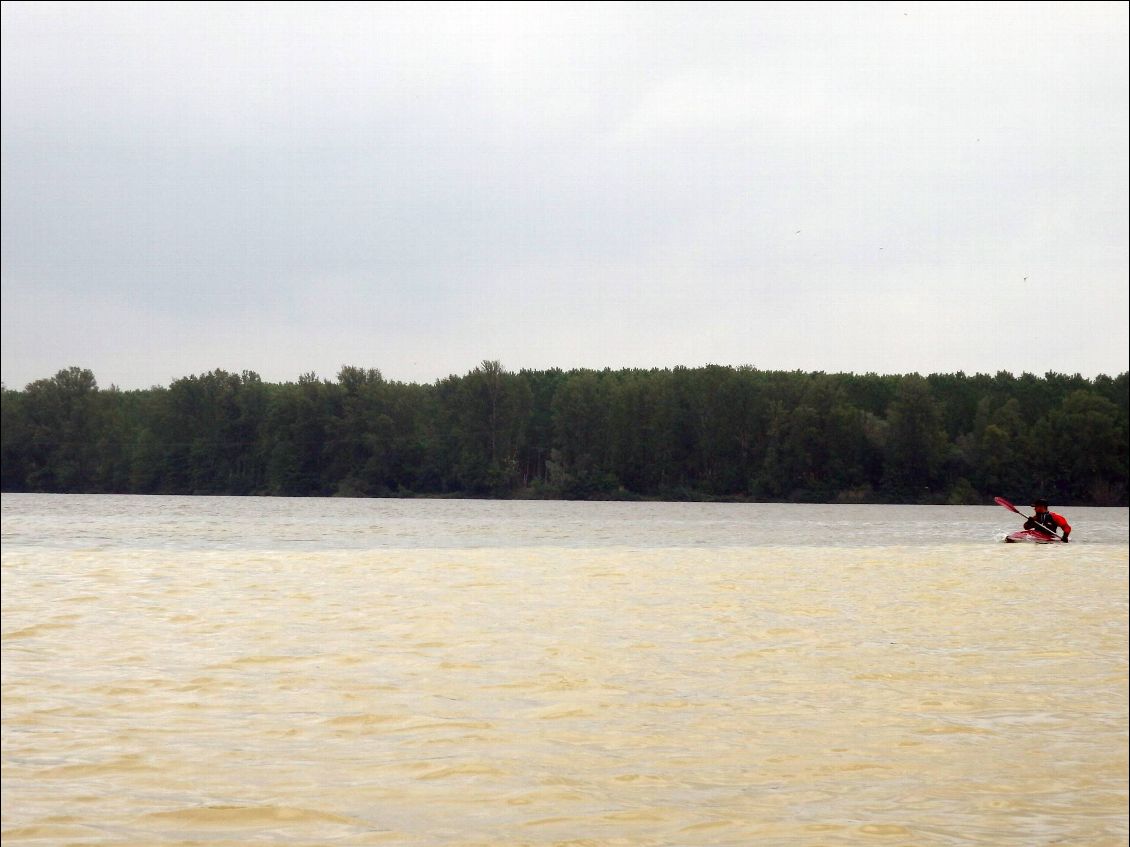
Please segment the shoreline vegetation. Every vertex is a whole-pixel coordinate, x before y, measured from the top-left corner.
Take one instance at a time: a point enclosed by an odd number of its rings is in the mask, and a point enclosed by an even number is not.
[[[0,489],[6,492],[612,500],[638,501],[986,504],[997,494],[1022,503],[1040,495],[1061,506],[1128,506],[1128,376],[976,374],[891,375],[786,371],[711,365],[696,368],[508,371],[497,361],[485,361],[467,373],[426,384],[386,381],[379,370],[344,366],[333,381],[306,374],[294,382],[265,383],[254,372],[213,371],[143,390],[100,389],[92,371],[75,366],[16,390],[3,387]]]

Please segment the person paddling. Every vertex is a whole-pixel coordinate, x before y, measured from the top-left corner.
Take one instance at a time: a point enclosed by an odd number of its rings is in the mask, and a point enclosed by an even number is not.
[[[1057,527],[1063,531],[1061,539],[1064,543],[1069,541],[1068,537],[1071,531],[1071,527],[1066,519],[1061,515],[1049,511],[1049,503],[1043,499],[1035,499],[1032,504],[1036,514],[1027,520],[1024,525],[1026,530],[1039,529],[1048,532],[1054,536]]]

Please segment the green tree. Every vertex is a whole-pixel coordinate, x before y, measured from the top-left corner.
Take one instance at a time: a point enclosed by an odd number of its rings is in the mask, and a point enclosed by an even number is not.
[[[693,369],[507,372],[490,360],[466,375],[423,385],[386,382],[378,370],[343,366],[335,383],[307,374],[294,383],[264,385],[256,374],[214,371],[141,391],[100,390],[91,372],[75,366],[16,391],[3,389],[2,478],[4,491],[362,495],[423,493],[507,496],[522,488],[559,496],[758,497],[766,499],[921,502],[974,502],[996,493],[1016,499],[1039,491],[1065,505],[1127,502],[1127,373],[1087,381],[1078,375],[947,374],[892,376],[790,372],[711,366]]]
[[[33,491],[89,492],[99,490],[96,470],[100,463],[97,450],[103,422],[96,396],[99,388],[91,370],[71,367],[57,373],[54,377],[33,382],[25,388],[23,406],[27,428],[28,448],[25,454],[27,487]]]
[[[206,494],[250,494],[262,484],[264,473],[263,461],[259,451],[260,433],[266,406],[266,392],[257,374],[248,371],[238,375],[218,370],[174,380],[164,396],[156,436],[164,451],[158,490]],[[146,452],[152,448],[151,443],[146,443]]]
[[[29,469],[29,451],[31,444],[31,429],[27,413],[24,393],[3,388],[0,406],[0,480],[1,490],[8,492],[19,492],[27,490]]]
[[[618,481],[611,471],[611,391],[607,381],[593,371],[572,372],[562,381],[551,402],[554,445],[550,465],[550,481],[563,496],[575,499],[606,495],[618,486]]]
[[[660,371],[630,370],[621,374],[612,391],[612,472],[628,490],[645,495],[653,495],[670,488],[674,477],[671,421],[673,408],[670,386]]]
[[[942,421],[942,412],[926,380],[916,373],[903,378],[895,398],[888,412],[887,446],[883,484],[887,495],[903,501],[937,500],[941,495],[941,473],[947,450],[948,444]]]
[[[1117,407],[1107,399],[1089,390],[1076,390],[1069,394],[1062,405],[1034,428],[1033,449],[1037,456],[1035,466],[1038,470],[1045,495],[1067,502],[1096,502],[1105,506],[1125,500],[1127,488],[1128,446],[1125,420],[1120,420]]]
[[[987,496],[991,493],[1017,496],[1030,485],[1027,476],[1028,455],[1025,448],[1028,438],[1028,428],[1021,413],[1018,401],[1014,397],[995,407],[993,396],[985,395],[979,400],[971,433],[959,443],[965,455],[971,481],[974,488]]]
[[[509,493],[522,481],[518,462],[530,414],[531,394],[528,384],[519,376],[505,371],[499,362],[485,360],[459,382],[454,398],[453,412],[458,449],[457,458],[457,475],[464,489],[471,493],[500,495]]]
[[[297,384],[288,383],[271,397],[267,412],[266,435],[271,446],[267,460],[266,485],[268,493],[289,496],[323,496],[333,493],[333,485],[324,478],[326,430],[331,414],[331,393],[327,384],[310,372],[301,376]]]
[[[388,493],[387,453],[390,439],[391,420],[384,411],[384,380],[379,370],[344,366],[339,370],[337,386],[327,389],[331,396],[332,414],[325,423],[326,442],[324,446],[325,473],[326,481],[339,495],[358,496]]]
[[[548,480],[548,464],[554,444],[554,420],[553,405],[556,394],[566,377],[561,369],[556,368],[545,371],[522,370],[519,374],[529,387],[531,395],[531,409],[523,441],[525,449],[519,459],[523,486],[536,486],[543,490]]]
[[[764,398],[764,374],[750,367],[711,369],[703,436],[699,439],[701,448],[708,459],[704,459],[705,479],[708,489],[719,495],[746,496],[751,492],[751,481],[764,461],[770,420],[770,409]]]

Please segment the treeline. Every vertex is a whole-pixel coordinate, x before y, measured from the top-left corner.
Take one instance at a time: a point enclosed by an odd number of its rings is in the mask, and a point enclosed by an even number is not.
[[[344,367],[333,382],[305,374],[296,383],[266,384],[255,373],[214,371],[143,391],[100,390],[91,371],[74,367],[16,390],[2,390],[2,489],[7,492],[71,492],[317,496],[485,496],[490,497],[715,499],[816,502],[987,503],[997,494],[1022,502],[1039,493],[1061,505],[1127,505],[1128,464],[1128,374],[1090,380],[1077,375],[867,375],[767,371],[719,366],[644,370],[509,371],[489,360],[469,372],[426,385],[386,381],[378,370]]]

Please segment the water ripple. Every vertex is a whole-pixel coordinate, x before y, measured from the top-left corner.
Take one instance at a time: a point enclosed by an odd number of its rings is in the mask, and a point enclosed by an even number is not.
[[[14,844],[169,845],[275,844],[296,845],[746,845],[1124,845],[1127,837],[1127,551],[1124,545],[1072,545],[1071,558],[1001,545],[904,545],[895,531],[891,543],[866,546],[532,546],[347,549],[218,549],[211,543],[71,549],[49,543],[5,543],[3,550],[3,840]],[[320,510],[315,508],[301,532],[313,539]],[[502,515],[493,503],[481,519]]]

